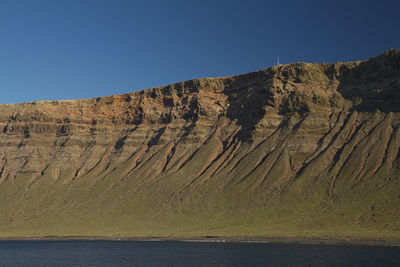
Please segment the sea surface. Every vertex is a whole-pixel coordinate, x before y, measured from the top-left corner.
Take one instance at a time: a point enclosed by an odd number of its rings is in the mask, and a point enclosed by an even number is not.
[[[400,247],[344,245],[303,244],[261,243],[209,242],[154,241],[78,241],[74,240],[66,241],[21,241],[0,241],[0,266],[187,266],[191,267],[198,266],[400,266]]]

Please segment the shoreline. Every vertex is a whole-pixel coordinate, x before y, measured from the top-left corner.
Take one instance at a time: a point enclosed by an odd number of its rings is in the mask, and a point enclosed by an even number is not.
[[[276,237],[235,237],[213,236],[189,237],[159,237],[155,236],[143,237],[125,237],[95,236],[45,236],[41,237],[0,237],[0,242],[9,241],[131,241],[154,242],[184,242],[219,243],[253,243],[276,244],[291,244],[340,245],[355,245],[359,246],[363,245],[370,246],[388,246],[395,247],[400,246],[400,240],[365,239],[339,238],[304,238]]]

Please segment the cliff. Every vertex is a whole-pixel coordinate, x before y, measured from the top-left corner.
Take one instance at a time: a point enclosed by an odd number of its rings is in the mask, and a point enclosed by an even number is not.
[[[127,94],[72,101],[45,101],[0,105],[0,216],[1,236],[124,236],[175,235],[282,236],[384,238],[400,238],[400,50],[391,50],[365,61],[328,64],[297,63],[278,66],[238,76],[198,79]]]

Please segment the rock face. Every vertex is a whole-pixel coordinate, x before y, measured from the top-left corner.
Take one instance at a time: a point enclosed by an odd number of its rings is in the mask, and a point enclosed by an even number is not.
[[[0,105],[0,227],[2,236],[78,235],[82,236],[155,235],[205,235],[334,236],[400,238],[400,50],[391,50],[367,61],[327,64],[293,63],[233,77],[199,79],[122,95],[67,101],[48,101]]]

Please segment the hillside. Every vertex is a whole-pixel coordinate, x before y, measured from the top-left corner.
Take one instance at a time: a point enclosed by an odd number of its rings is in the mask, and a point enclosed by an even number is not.
[[[79,236],[197,236],[213,235],[230,236],[370,238],[400,239],[400,50],[391,50],[365,61],[329,64],[297,63],[277,66],[251,73],[223,78],[198,79],[121,95],[69,101],[45,101],[0,105],[0,237]]]

